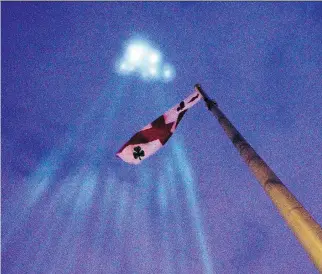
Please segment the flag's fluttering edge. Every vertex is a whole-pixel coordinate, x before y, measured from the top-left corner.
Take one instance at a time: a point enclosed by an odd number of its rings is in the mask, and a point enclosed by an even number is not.
[[[147,158],[153,154],[157,151],[166,143],[173,133],[186,112],[190,108],[198,102],[199,102],[202,96],[196,89],[195,92],[166,112],[151,123],[146,126],[137,133],[118,151],[116,155],[126,162],[132,164],[139,164],[142,160]]]

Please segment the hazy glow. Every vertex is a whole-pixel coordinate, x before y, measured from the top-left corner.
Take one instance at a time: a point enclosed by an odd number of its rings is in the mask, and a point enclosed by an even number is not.
[[[160,61],[160,56],[156,53],[152,53],[149,57],[149,61],[154,64]]]
[[[144,55],[145,51],[145,49],[143,45],[133,45],[129,47],[128,52],[128,59],[131,63],[136,64],[143,60]]]
[[[171,71],[169,70],[165,70],[164,72],[164,76],[167,78],[171,76]]]
[[[122,75],[134,75],[138,76],[142,79],[148,81],[161,81],[168,82],[174,79],[175,75],[175,71],[173,66],[169,64],[163,62],[162,54],[156,49],[151,46],[148,42],[144,41],[136,41],[138,40],[129,42],[121,59],[118,63],[117,68],[118,73]]]
[[[120,70],[125,73],[130,72],[134,70],[134,66],[130,64],[124,63],[122,63],[120,67]]]
[[[172,144],[173,144],[173,148],[177,161],[175,162],[178,166],[177,167],[182,178],[185,184],[185,188],[187,199],[188,204],[190,209],[194,228],[196,233],[196,237],[198,241],[204,268],[204,273],[210,274],[214,272],[214,262],[217,269],[219,266],[219,261],[213,261],[213,259],[209,253],[209,247],[205,238],[205,232],[203,226],[202,215],[200,214],[200,210],[197,199],[195,187],[195,179],[192,173],[192,168],[189,163],[185,154],[183,141],[179,140],[174,140]]]
[[[164,81],[170,81],[174,79],[175,77],[175,71],[173,67],[169,64],[165,64],[164,67],[163,72],[163,76],[162,74]]]
[[[151,67],[150,70],[150,74],[154,76],[157,75],[157,69],[155,67]]]

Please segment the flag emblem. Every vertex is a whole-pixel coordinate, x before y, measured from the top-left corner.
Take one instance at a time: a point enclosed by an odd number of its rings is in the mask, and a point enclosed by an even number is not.
[[[157,151],[167,142],[174,132],[187,110],[197,103],[202,97],[197,88],[192,94],[178,104],[173,107],[146,126],[134,135],[128,142],[123,145],[116,155],[126,162],[132,164],[139,164],[143,160],[147,158],[153,154]]]
[[[134,150],[133,155],[135,159],[139,158],[140,161],[142,159],[139,157],[144,157],[145,155],[144,150],[142,150],[140,146],[138,146],[134,148]]]

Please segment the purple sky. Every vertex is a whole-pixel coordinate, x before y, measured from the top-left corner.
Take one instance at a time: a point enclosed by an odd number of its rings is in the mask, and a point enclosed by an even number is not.
[[[190,94],[195,83],[200,83],[207,93],[216,100],[222,110],[316,220],[322,225],[322,137],[322,96],[322,4],[306,2],[206,2],[130,2],[1,2],[2,38],[2,179],[2,273],[19,273],[284,273],[318,273],[313,265],[259,184],[254,178],[217,122],[202,102],[190,109],[165,147],[138,166],[129,165],[115,157],[115,152],[137,131]],[[114,66],[128,40],[138,35],[157,46],[176,70],[176,78],[169,83],[146,82],[136,77],[117,75]]]

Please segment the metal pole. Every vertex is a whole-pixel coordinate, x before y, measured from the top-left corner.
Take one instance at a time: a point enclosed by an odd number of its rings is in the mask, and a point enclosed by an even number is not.
[[[322,273],[322,231],[321,227],[311,216],[308,212],[295,197],[286,187],[276,175],[264,161],[248,143],[222,112],[215,101],[210,99],[206,93],[202,89],[200,85],[196,83],[195,87],[201,94],[203,96],[208,108],[218,120],[218,121],[246,163],[266,192],[286,222],[310,257],[317,269]]]

